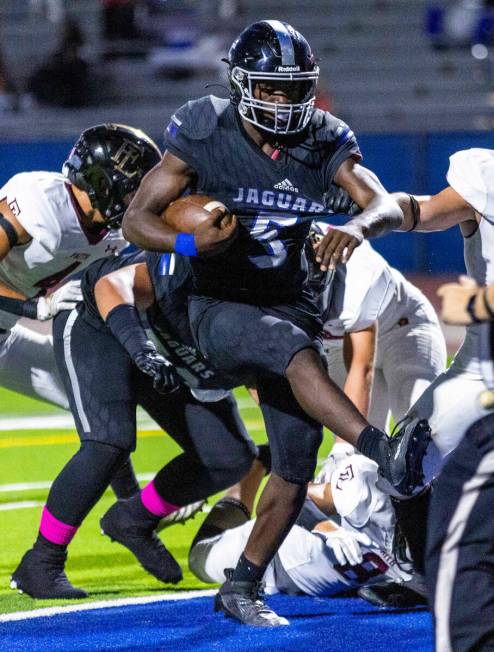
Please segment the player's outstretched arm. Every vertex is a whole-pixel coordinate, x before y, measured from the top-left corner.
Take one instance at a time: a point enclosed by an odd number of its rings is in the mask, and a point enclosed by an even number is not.
[[[452,188],[448,187],[436,195],[428,196],[412,196],[402,192],[393,193],[393,197],[397,200],[403,212],[404,216],[403,223],[394,230],[401,231],[440,231],[467,222],[475,222],[476,218],[474,209]]]
[[[95,297],[99,312],[114,336],[126,350],[138,368],[153,379],[153,385],[156,390],[163,393],[171,392],[178,388],[179,381],[170,362],[158,353],[153,343],[148,339],[139,317],[138,310],[148,308],[154,301],[154,294],[150,277],[145,264],[142,263],[120,269],[105,276],[98,280],[95,286]]]
[[[354,202],[363,209],[361,213],[353,218],[343,226],[329,231],[317,247],[316,259],[321,265],[322,272],[332,268],[340,261],[345,262],[349,259],[353,251],[365,238],[381,236],[399,227],[403,220],[403,214],[397,201],[390,195],[386,191],[375,174],[352,159],[347,159],[340,166],[334,178],[335,183],[346,190]]]
[[[373,376],[374,360],[376,337],[376,328],[373,324],[371,327],[358,331],[349,333],[345,333],[343,353],[347,374],[344,389],[345,394],[349,397],[361,413],[367,418],[369,408]]]

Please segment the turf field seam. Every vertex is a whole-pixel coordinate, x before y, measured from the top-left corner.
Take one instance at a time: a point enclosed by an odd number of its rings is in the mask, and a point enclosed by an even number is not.
[[[204,589],[206,590],[185,591],[165,594],[161,594],[157,596],[145,596],[139,597],[97,601],[67,606],[46,607],[29,611],[23,611],[0,615],[0,623],[25,620],[44,617],[50,617],[66,613],[82,612],[92,610],[144,604],[167,601],[176,601],[187,600],[202,597],[209,597],[214,595],[218,591],[215,589]]]

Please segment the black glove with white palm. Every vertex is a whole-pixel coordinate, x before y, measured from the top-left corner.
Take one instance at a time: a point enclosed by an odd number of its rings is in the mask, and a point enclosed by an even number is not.
[[[153,343],[148,340],[144,348],[134,354],[133,360],[139,370],[151,377],[153,380],[153,386],[156,391],[164,394],[173,392],[178,389],[180,383],[172,365],[168,360],[157,351]]]
[[[144,373],[153,378],[153,388],[160,393],[170,393],[178,389],[180,383],[179,378],[170,362],[157,351],[155,345],[148,339],[137,310],[132,304],[119,304],[110,311],[106,318],[106,323],[112,333],[126,350],[137,367]]]
[[[325,193],[324,198],[325,207],[334,214],[345,214],[353,216],[361,212],[360,208],[352,199],[347,191],[343,188],[335,184],[331,184],[330,189]]]

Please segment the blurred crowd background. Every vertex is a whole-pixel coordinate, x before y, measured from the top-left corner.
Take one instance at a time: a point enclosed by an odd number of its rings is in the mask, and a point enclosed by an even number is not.
[[[451,152],[469,147],[494,147],[494,0],[0,0],[0,184],[17,171],[37,168],[59,169],[72,141],[84,127],[100,122],[113,121],[140,127],[162,144],[162,133],[173,110],[189,99],[210,93],[227,97],[226,65],[221,62],[236,34],[253,21],[271,17],[290,22],[308,38],[321,64],[318,104],[348,122],[359,138],[365,163],[379,174],[388,189],[430,194],[442,188]],[[400,269],[426,274],[463,271],[462,244],[456,229],[451,234],[392,236],[376,243],[377,247]]]

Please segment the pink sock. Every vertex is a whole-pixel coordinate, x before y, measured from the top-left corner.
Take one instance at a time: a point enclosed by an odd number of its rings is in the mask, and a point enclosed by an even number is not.
[[[43,508],[39,531],[47,540],[55,544],[62,545],[68,545],[76,534],[78,527],[66,524],[59,520],[51,514],[45,505]]]
[[[154,515],[161,518],[179,509],[179,507],[168,502],[159,495],[154,485],[154,481],[152,481],[141,491],[140,495],[142,503],[149,512]]]

